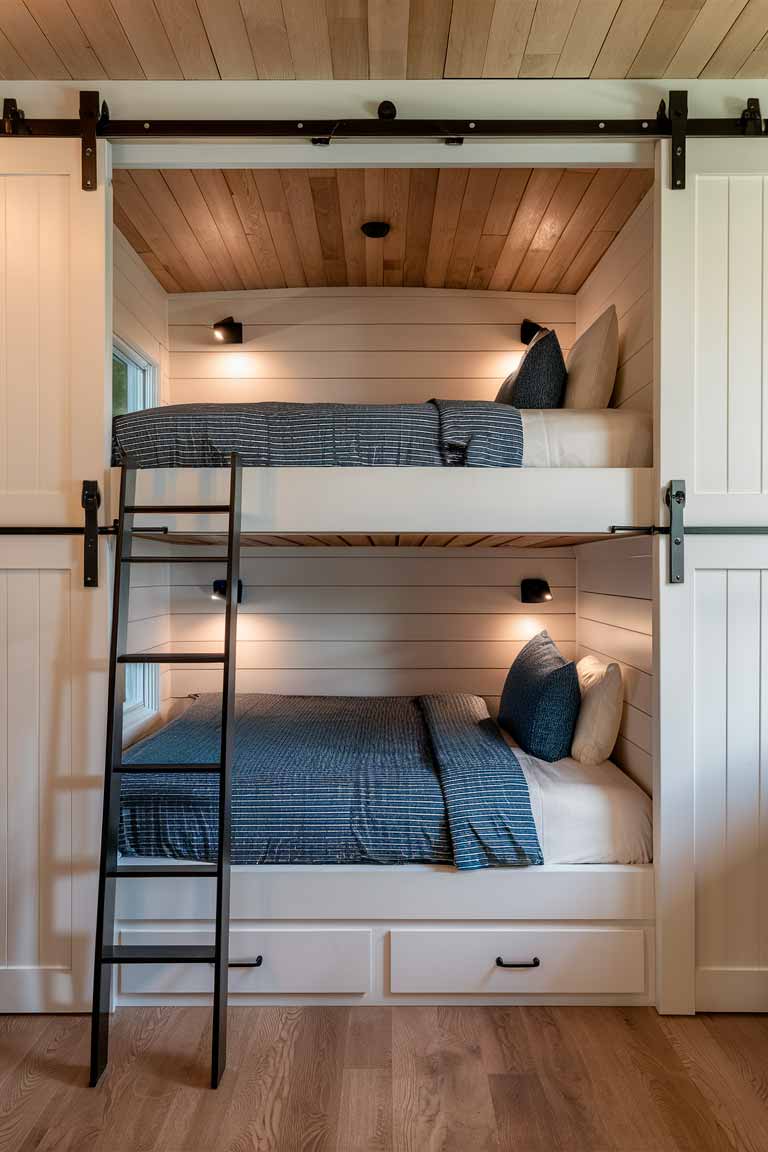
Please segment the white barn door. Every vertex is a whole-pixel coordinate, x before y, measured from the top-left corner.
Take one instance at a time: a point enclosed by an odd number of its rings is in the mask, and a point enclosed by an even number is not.
[[[89,1007],[99,830],[108,629],[108,576],[102,544],[100,588],[83,588],[82,537],[2,536],[0,540],[0,1012],[71,1011]],[[93,193],[81,191],[80,141],[11,140],[0,142],[0,525],[82,525],[81,480],[97,479],[105,499],[109,409],[107,355],[111,326],[111,282],[107,259],[110,229],[106,144],[99,144],[99,189]]]
[[[658,688],[659,746],[656,808],[657,914],[659,951],[658,1002],[662,1011],[768,1010],[768,537],[708,535],[685,538],[685,584],[676,587],[667,581],[667,542],[658,548]],[[768,525],[768,148],[764,141],[732,141],[689,140],[686,190],[670,190],[668,143],[659,146],[657,245],[659,276],[657,468],[660,499],[670,480],[686,481],[686,525]]]

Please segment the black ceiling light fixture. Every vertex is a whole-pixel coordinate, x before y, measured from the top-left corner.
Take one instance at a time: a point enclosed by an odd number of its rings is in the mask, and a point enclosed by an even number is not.
[[[527,578],[522,580],[520,586],[521,602],[526,603],[541,603],[551,601],[553,597],[549,584],[545,579],[535,578]]]
[[[387,236],[390,231],[390,223],[383,221],[374,220],[364,222],[361,226],[361,231],[367,238],[374,239],[382,239]]]
[[[213,324],[214,337],[217,341],[224,344],[243,344],[243,326],[241,322],[235,321],[231,315]]]

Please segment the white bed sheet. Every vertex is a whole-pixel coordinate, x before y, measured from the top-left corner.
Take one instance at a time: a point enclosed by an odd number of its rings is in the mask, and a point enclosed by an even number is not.
[[[649,796],[619,768],[609,761],[596,766],[584,766],[570,757],[550,763],[524,753],[507,734],[502,731],[505,740],[515,751],[528,783],[533,815],[545,864],[649,864],[652,859],[652,802]]]
[[[652,466],[652,419],[649,413],[611,408],[596,410],[559,409],[521,410],[524,435],[523,467],[537,468],[606,467],[639,468]]]

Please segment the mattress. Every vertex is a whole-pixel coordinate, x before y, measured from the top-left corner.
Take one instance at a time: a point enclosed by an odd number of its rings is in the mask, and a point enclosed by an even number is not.
[[[578,409],[521,410],[524,446],[522,466],[541,468],[643,468],[652,466],[652,420],[650,414],[623,409],[582,410]]]
[[[231,860],[235,864],[451,863],[462,869],[542,863],[525,777],[515,752],[505,744],[482,699],[468,695],[362,698],[307,697],[243,694],[237,696],[233,780]],[[122,780],[119,849],[124,856],[161,856],[204,861],[216,858],[218,778],[207,774],[131,774]],[[183,715],[129,750],[123,758],[126,763],[208,763],[218,758],[220,735],[220,696],[205,693]]]

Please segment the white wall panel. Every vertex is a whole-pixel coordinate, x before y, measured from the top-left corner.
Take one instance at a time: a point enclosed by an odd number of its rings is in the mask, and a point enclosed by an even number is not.
[[[158,377],[158,395],[161,403],[169,403],[169,364],[168,295],[118,230],[114,229],[113,327],[115,335],[156,366]]]

